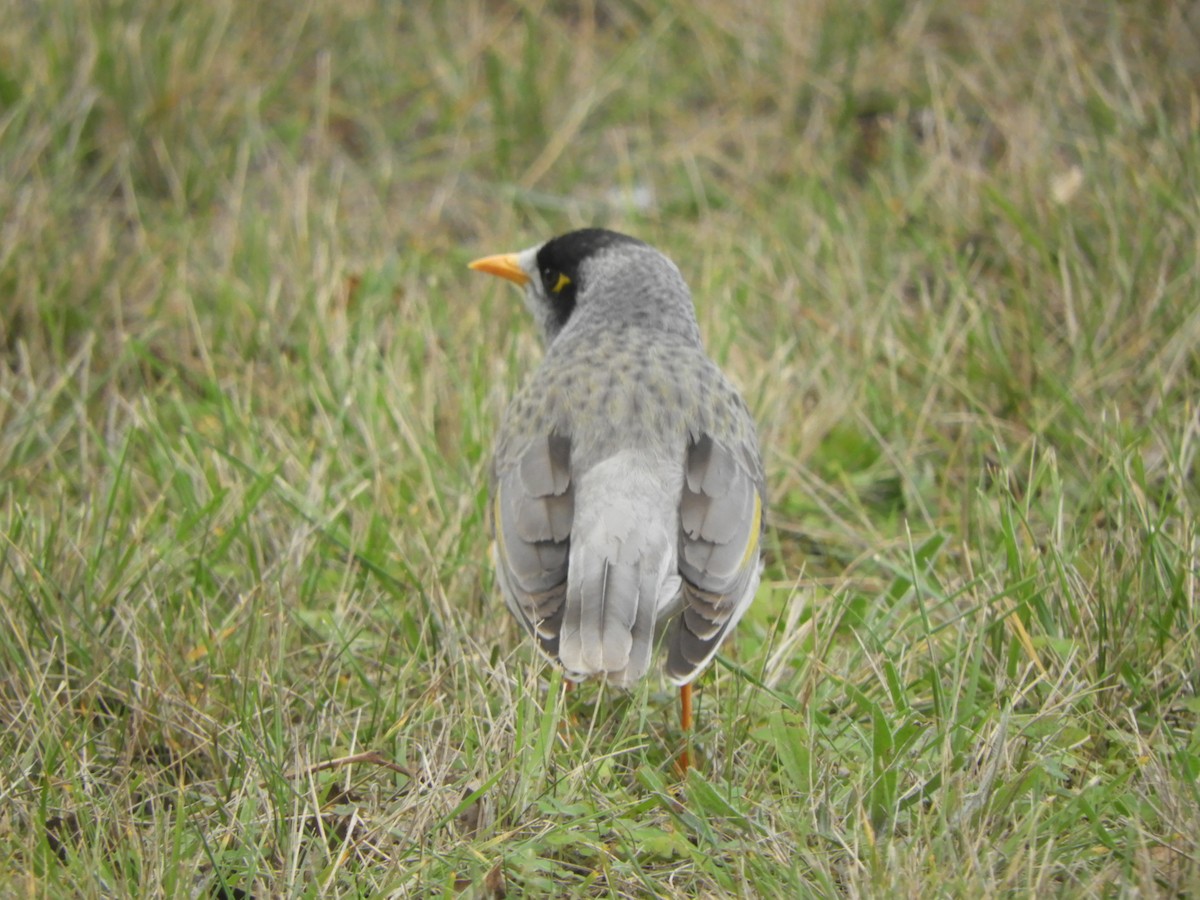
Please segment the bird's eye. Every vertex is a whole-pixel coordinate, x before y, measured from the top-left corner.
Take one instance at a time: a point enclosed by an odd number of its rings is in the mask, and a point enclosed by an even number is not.
[[[543,277],[544,283],[550,292],[556,294],[560,293],[571,284],[571,279],[566,275],[551,269],[547,269],[543,271]]]

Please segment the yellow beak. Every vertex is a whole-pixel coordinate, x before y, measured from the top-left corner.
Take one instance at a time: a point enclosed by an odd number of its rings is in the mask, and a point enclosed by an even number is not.
[[[482,258],[469,263],[469,268],[503,278],[522,286],[529,282],[530,278],[519,265],[517,254],[499,254]]]

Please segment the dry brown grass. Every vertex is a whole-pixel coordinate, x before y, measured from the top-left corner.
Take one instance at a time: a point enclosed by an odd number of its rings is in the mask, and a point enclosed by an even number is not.
[[[188,4],[155,4],[5,3],[0,56],[0,893],[56,896],[515,895],[1184,895],[1199,892],[1197,472],[1200,318],[1200,23],[1187,4],[610,3]],[[628,696],[591,685],[564,701],[493,595],[482,506],[490,437],[503,403],[540,352],[518,301],[469,277],[465,261],[587,223],[624,228],[662,247],[689,276],[709,346],[745,392],[762,424],[771,499],[768,573],[754,609],[699,690],[701,768],[682,786],[670,771],[679,740],[669,693],[652,679]]]

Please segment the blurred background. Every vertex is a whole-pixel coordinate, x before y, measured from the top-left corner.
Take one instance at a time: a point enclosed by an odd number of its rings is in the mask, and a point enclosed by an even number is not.
[[[433,893],[662,896],[951,893],[1186,893],[1200,889],[1196,402],[1200,387],[1200,16],[1194,3],[676,0],[187,3],[0,1],[0,807],[0,891],[14,894],[275,896]],[[656,245],[685,272],[709,349],[743,391],[761,426],[771,499],[765,580],[753,610],[700,690],[699,767],[678,801],[670,763],[680,744],[668,690],[651,679],[631,696],[586,686],[565,707],[493,592],[484,511],[491,435],[505,403],[542,352],[517,294],[464,268],[477,255],[523,248],[584,224],[616,227]]]

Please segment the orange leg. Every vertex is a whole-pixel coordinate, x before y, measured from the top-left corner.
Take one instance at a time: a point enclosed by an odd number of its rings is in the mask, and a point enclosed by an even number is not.
[[[684,733],[685,743],[685,748],[680,755],[677,762],[677,767],[682,775],[686,776],[687,772],[690,767],[690,743],[693,724],[692,703],[692,686],[689,682],[680,688],[681,716],[681,728]]]

